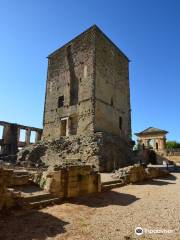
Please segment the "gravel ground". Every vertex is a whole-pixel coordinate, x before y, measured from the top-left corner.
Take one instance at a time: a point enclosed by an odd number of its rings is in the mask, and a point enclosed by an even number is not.
[[[92,196],[79,198],[70,202],[45,208],[39,211],[16,211],[7,216],[0,216],[0,240],[46,240],[56,239],[65,240],[103,240],[154,239],[163,239],[180,240],[180,173],[176,173],[165,179],[157,179],[142,184],[130,185],[114,189],[111,191]],[[134,229],[138,226],[151,230],[172,230],[172,233],[154,234],[146,233],[139,237],[134,234]]]

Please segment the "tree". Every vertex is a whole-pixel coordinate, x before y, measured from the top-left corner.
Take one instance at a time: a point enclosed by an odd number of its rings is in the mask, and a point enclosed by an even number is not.
[[[166,144],[166,148],[169,149],[173,149],[180,148],[180,143],[175,141],[167,141]]]

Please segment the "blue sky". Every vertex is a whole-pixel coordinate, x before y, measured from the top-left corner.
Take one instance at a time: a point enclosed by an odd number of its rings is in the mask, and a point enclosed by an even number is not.
[[[131,101],[132,113],[132,133],[137,132],[151,126],[169,130],[168,139],[180,141],[180,77],[180,0],[174,0],[90,0],[62,1],[54,0],[0,0],[0,116],[0,120],[14,122],[37,127],[42,127],[43,108],[45,91],[45,86],[47,70],[47,55],[92,25],[96,23],[131,60],[130,67]]]

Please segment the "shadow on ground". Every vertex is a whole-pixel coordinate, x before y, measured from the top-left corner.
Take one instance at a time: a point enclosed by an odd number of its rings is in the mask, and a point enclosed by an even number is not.
[[[165,177],[160,177],[157,179],[168,180],[174,181],[178,178],[174,175],[171,174]]]
[[[171,184],[177,184],[174,182],[169,182],[171,181],[175,181],[177,179],[176,176],[170,174],[169,176],[156,178],[151,180],[146,181],[138,183],[133,184],[136,185],[146,185],[144,184],[149,185],[157,185],[161,186]]]
[[[155,179],[153,180],[141,183],[137,184],[140,185],[146,185],[144,184],[149,185],[156,185],[160,186],[172,184],[174,184],[176,183],[160,180],[162,179],[157,180],[159,179]]]
[[[115,205],[126,206],[140,199],[133,195],[129,194],[121,193],[113,191],[106,191],[108,192],[103,192],[100,194],[89,195],[88,197],[79,197],[70,201],[70,203],[75,204],[85,205],[89,207],[97,208],[104,207],[111,205]]]
[[[49,237],[54,237],[58,234],[64,233],[66,232],[64,226],[70,223],[61,220],[51,215],[38,211],[32,210],[30,211],[20,212],[16,212],[12,214],[6,215],[0,215],[0,240],[30,240],[35,239],[44,240],[48,238]]]

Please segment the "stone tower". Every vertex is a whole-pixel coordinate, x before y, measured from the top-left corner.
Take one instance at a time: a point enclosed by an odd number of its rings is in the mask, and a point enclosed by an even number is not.
[[[131,116],[130,99],[129,76],[129,60],[121,50],[95,25],[93,26],[48,56],[48,69],[46,90],[43,125],[43,140],[52,140],[61,138],[63,136],[79,136],[97,135],[103,141],[97,140],[101,142],[104,148],[108,147],[104,152],[101,148],[101,162],[105,162],[102,168],[106,170],[111,170],[122,165],[127,165],[129,161],[129,156],[131,145]]]

